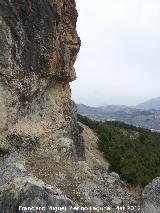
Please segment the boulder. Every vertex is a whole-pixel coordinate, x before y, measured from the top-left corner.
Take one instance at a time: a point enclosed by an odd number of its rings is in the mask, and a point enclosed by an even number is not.
[[[142,194],[142,213],[160,213],[160,178],[155,178],[157,179],[154,179],[151,183],[146,186]]]

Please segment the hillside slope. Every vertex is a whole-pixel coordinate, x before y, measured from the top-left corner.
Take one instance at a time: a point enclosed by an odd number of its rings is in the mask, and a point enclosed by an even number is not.
[[[100,151],[98,143],[98,137],[96,133],[91,129],[87,126],[81,123],[80,124],[83,129],[82,135],[84,139],[85,143],[85,147],[86,161],[91,168],[93,168],[97,166],[105,168],[107,171],[109,167],[109,163],[106,158],[103,152],[101,151]]]
[[[111,162],[109,163],[106,162],[108,166],[116,169],[118,165],[121,161],[124,161],[128,154],[129,157],[126,162],[127,164],[122,164],[122,169],[125,171],[129,178],[128,181],[136,179],[136,175],[138,174],[139,182],[141,181],[146,174],[145,173],[147,170],[151,175],[153,171],[153,167],[157,165],[157,169],[159,169],[159,165],[160,157],[158,149],[159,149],[160,137],[160,133],[152,133],[151,131],[136,127],[132,126],[119,122],[108,122],[104,123],[95,121],[91,121],[91,120],[85,117],[79,115],[78,118],[83,124],[84,129],[84,134],[88,139],[88,126],[93,130],[92,135],[94,136],[96,130],[96,139],[98,135],[98,148],[102,148],[101,149],[104,153],[106,158]],[[152,212],[158,213],[160,210],[159,193],[160,195],[160,178],[156,178],[146,186],[141,195],[136,194],[136,198],[140,197],[137,201],[137,205],[140,205],[138,210],[133,206],[132,211],[136,212],[147,213],[154,213]],[[135,158],[137,151],[140,151],[138,155],[142,158],[139,160]],[[157,164],[153,163],[151,158],[154,157],[156,156],[155,160],[158,160]],[[144,172],[145,168],[139,166],[142,164],[144,159],[144,166],[148,169]],[[139,137],[143,141],[138,141],[138,145],[135,144]],[[139,164],[136,172],[136,166],[137,160]],[[151,162],[152,162],[154,166],[148,167]],[[129,166],[129,161],[133,159],[131,163]],[[151,153],[147,154],[147,149]],[[134,150],[134,153],[131,153],[131,150]],[[113,164],[115,161],[112,160],[116,160],[116,163],[117,164]],[[130,191],[133,197],[134,193]],[[115,145],[117,141],[117,147]],[[141,173],[143,174],[139,174],[139,170]],[[132,209],[128,209],[128,212]],[[85,124],[87,125],[87,130]],[[121,173],[119,169],[117,170]],[[126,211],[127,208],[124,207]],[[124,167],[127,166],[127,169]],[[105,160],[101,162],[105,162]],[[160,170],[159,173],[160,176]],[[125,178],[125,176],[122,177]]]
[[[150,131],[146,129],[140,128],[120,122],[115,121],[109,122],[101,122],[95,121],[83,116],[79,115],[78,118],[81,122],[91,128],[97,133],[98,137],[98,143],[99,147],[104,153],[106,157],[110,163],[110,170],[115,171],[119,174],[122,179],[127,181],[130,185],[143,187],[147,185],[151,181],[158,176],[160,176],[160,170],[159,166],[160,160],[160,133],[155,133]]]
[[[104,155],[99,149],[98,144],[98,139],[96,133],[85,125],[81,124],[83,130],[82,135],[85,142],[86,161],[77,162],[73,162],[71,158],[70,147],[68,147],[69,142],[65,139],[60,139],[57,143],[57,148],[54,144],[54,147],[46,141],[46,143],[42,150],[38,149],[36,153],[32,152],[30,156],[26,156],[26,166],[27,170],[31,171],[35,176],[44,181],[49,185],[55,185],[62,193],[73,201],[81,206],[109,206],[113,212],[116,212],[115,205],[140,205],[140,198],[138,193],[133,193],[133,191],[129,189],[125,183],[120,179],[119,175],[114,172],[109,172],[108,170],[109,164]]]
[[[160,111],[158,110],[146,110],[134,108],[132,107],[111,105],[100,107],[91,107],[81,104],[76,106],[79,114],[86,116],[92,119],[101,121],[110,120],[115,120],[125,122],[125,123],[150,129],[157,131],[160,131]]]

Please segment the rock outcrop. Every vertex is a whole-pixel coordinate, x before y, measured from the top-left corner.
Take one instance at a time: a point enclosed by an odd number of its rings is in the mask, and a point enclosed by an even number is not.
[[[147,186],[145,188],[142,195],[143,204],[142,207],[142,213],[159,213],[160,211],[160,178],[157,178],[155,179]]]
[[[73,66],[80,47],[80,40],[76,31],[76,27],[77,13],[74,0],[39,0],[35,1],[31,0],[1,0],[0,5],[0,95],[0,116],[1,120],[0,127],[0,132],[7,134],[7,139],[11,145],[13,141],[20,141],[25,146],[26,143],[34,144],[43,135],[52,134],[56,132],[63,137],[68,137],[72,139],[75,147],[73,151],[74,159],[80,160],[84,159],[84,146],[82,138],[79,135],[76,125],[75,110],[74,105],[70,99],[71,92],[69,82],[75,80],[76,76],[75,71]]]
[[[47,185],[42,181],[33,176],[32,171],[25,168],[25,164],[29,163],[31,156],[40,156],[42,158],[45,151],[44,147],[48,147],[47,154],[52,164],[62,161],[69,161],[74,162],[85,159],[84,141],[78,130],[74,103],[70,100],[71,92],[69,82],[75,80],[76,76],[74,68],[74,64],[80,47],[80,39],[77,34],[76,29],[77,14],[75,0],[1,0],[0,3],[0,121],[0,212],[10,213],[27,211],[18,210],[19,206],[74,206],[74,203],[57,191],[54,186],[55,182],[51,186]],[[72,209],[68,209],[67,212],[76,212]],[[45,212],[53,212],[53,211],[46,210]],[[27,212],[34,212],[33,209]],[[36,210],[36,212],[44,212]],[[46,161],[46,166],[49,162]]]
[[[53,186],[49,186],[42,181],[32,176],[32,174],[27,171],[24,166],[24,160],[22,156],[17,153],[12,153],[4,159],[3,166],[1,166],[0,175],[0,212],[10,213],[17,212],[48,212],[46,213],[55,212],[66,212],[70,213],[77,212],[79,213],[83,211],[78,210],[74,210],[75,204],[70,200],[64,196],[60,190]]]

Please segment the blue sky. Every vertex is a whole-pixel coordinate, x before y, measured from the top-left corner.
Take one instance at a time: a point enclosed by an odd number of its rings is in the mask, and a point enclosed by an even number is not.
[[[77,26],[78,33],[82,41],[82,45],[75,66],[77,74],[77,80],[71,84],[72,90],[72,98],[78,103],[83,103],[89,105],[96,106],[110,104],[118,104],[135,105],[148,99],[160,96],[160,12],[160,0],[120,0],[76,0],[79,16]]]

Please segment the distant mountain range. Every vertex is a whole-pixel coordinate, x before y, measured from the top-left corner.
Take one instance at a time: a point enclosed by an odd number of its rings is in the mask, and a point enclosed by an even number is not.
[[[124,122],[128,124],[132,124],[133,125],[142,127],[157,131],[160,131],[160,98],[155,98],[157,99],[152,99],[136,106],[134,107],[130,107],[123,105],[110,105],[98,107],[93,107],[87,106],[83,104],[77,104],[77,109],[79,114],[89,117],[89,118],[101,121],[110,120],[116,120]]]
[[[152,99],[151,99],[140,104],[135,107],[139,109],[150,110],[151,109],[160,110],[160,97]]]

